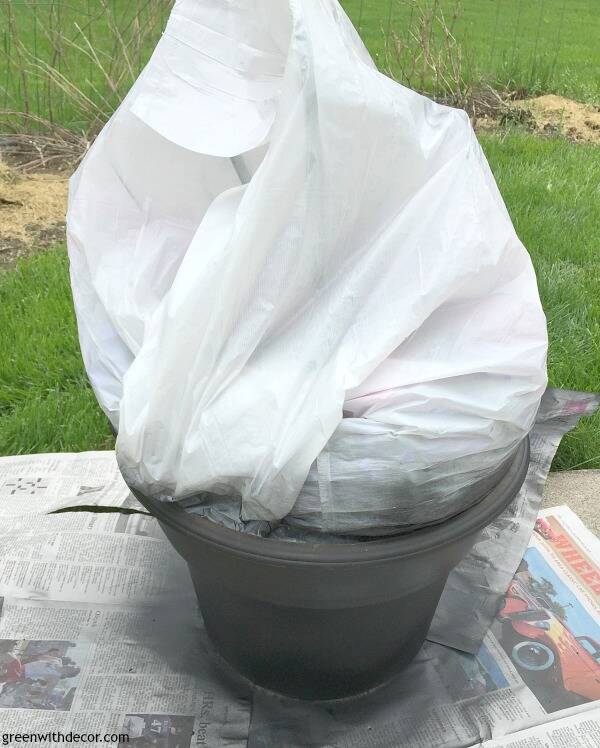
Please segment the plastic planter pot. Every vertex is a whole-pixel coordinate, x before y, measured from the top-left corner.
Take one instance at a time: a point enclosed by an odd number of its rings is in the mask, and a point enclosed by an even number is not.
[[[529,443],[524,440],[497,485],[474,506],[440,524],[382,540],[341,544],[294,543],[239,533],[188,513],[174,504],[154,501],[135,493],[138,498],[159,521],[172,544],[189,566],[208,634],[223,657],[247,678],[259,685],[290,696],[309,699],[333,699],[357,694],[384,682],[414,659],[425,638],[449,573],[468,552],[480,531],[500,514],[515,497],[524,480],[529,460]]]

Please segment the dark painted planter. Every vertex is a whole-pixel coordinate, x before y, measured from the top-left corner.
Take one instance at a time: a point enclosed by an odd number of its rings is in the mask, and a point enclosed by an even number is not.
[[[189,565],[207,631],[221,655],[240,672],[258,685],[295,697],[310,699],[330,699],[351,696],[381,684],[409,663],[418,652],[426,636],[448,574],[469,551],[479,532],[499,515],[515,497],[524,480],[529,460],[529,440],[523,441],[496,487],[475,505],[441,524],[382,540],[344,544],[320,544],[288,542],[239,533],[185,512],[175,504],[155,501],[135,495],[159,521],[176,550]]]

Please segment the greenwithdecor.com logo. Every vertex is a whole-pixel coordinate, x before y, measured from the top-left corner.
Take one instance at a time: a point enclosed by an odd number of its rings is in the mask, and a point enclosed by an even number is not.
[[[128,734],[114,733],[100,734],[102,733],[80,733],[53,731],[49,731],[44,733],[0,733],[3,746],[22,744],[51,744],[55,743],[76,744],[128,744],[130,739]]]

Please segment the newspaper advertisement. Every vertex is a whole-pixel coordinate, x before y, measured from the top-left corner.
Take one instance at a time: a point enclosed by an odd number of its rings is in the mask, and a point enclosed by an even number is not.
[[[550,723],[535,726],[504,737],[488,741],[485,748],[597,748],[600,744],[600,613],[600,541],[584,527],[579,518],[564,506],[543,511],[537,520],[535,532],[522,564],[507,594],[504,610],[505,622],[522,633],[515,639],[510,629],[504,636],[502,645],[523,672],[523,680],[552,719]]]

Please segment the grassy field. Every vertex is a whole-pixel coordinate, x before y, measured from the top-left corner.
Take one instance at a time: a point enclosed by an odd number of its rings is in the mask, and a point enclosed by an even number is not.
[[[550,342],[548,367],[551,384],[562,388],[598,391],[600,382],[600,231],[597,206],[600,200],[600,148],[594,145],[576,144],[557,138],[548,139],[517,133],[508,136],[494,135],[480,137],[517,231],[531,255],[537,274],[541,298],[547,316]],[[555,460],[554,469],[568,469],[576,467],[600,468],[600,414],[591,419],[584,419],[576,430],[565,437]]]
[[[551,343],[549,361],[550,382],[556,386],[594,391],[600,381],[600,260],[597,249],[600,236],[596,209],[600,196],[600,149],[594,146],[576,145],[558,138],[546,139],[516,131],[481,138],[519,234],[531,252],[538,275],[541,294],[548,318]],[[107,424],[86,381],[80,357],[69,287],[68,268],[64,247],[24,260],[17,269],[0,274],[0,454],[106,448],[113,445]],[[576,467],[600,468],[600,415],[585,421],[564,439],[554,464],[560,470]]]
[[[19,2],[0,2],[0,109],[30,114],[55,124],[80,131],[95,131],[109,116],[127,92],[149,57],[165,26],[173,0],[19,0]],[[15,118],[4,116],[5,127],[12,126]],[[29,124],[17,118],[17,128]],[[38,129],[38,122],[31,122],[32,129]]]
[[[380,67],[390,71],[412,87],[432,88],[431,80],[420,81],[416,76],[407,81],[406,58],[419,57],[423,42],[432,38],[440,41],[440,24],[420,30],[418,8],[439,6],[450,26],[454,10],[461,7],[453,32],[461,47],[461,73],[467,84],[483,80],[500,88],[521,89],[530,94],[553,92],[600,105],[600,13],[597,0],[421,0],[341,0]],[[109,116],[145,63],[165,24],[172,0],[22,0],[0,3],[0,109],[24,111],[78,130],[93,130]],[[408,40],[398,60],[385,54],[386,38]]]
[[[440,0],[440,5],[449,26],[457,5],[460,11],[453,32],[462,47],[465,78],[469,81],[484,80],[500,88],[523,89],[530,95],[551,92],[600,105],[600,7],[597,0],[461,0]],[[343,0],[342,4],[357,27],[370,51],[381,66],[385,66],[385,41],[390,32],[403,36],[408,28],[415,28],[416,12],[411,0],[344,0]]]
[[[70,289],[67,258],[64,248],[60,247],[55,250],[39,254],[21,262],[16,270],[0,271],[0,454],[10,454],[111,448],[112,442],[106,419],[98,407],[84,372],[78,342]]]

